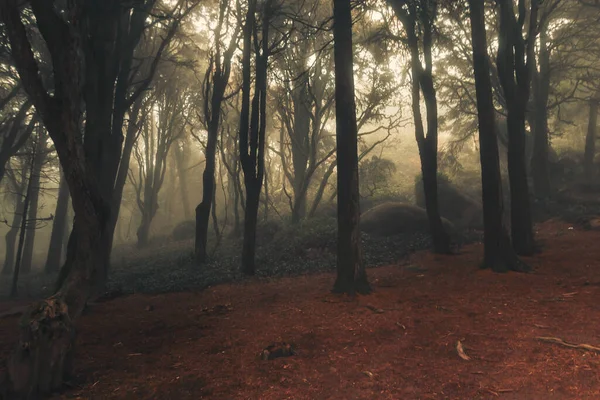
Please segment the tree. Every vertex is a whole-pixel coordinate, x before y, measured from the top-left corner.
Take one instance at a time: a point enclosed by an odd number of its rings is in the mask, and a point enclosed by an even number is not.
[[[273,0],[266,0],[263,5],[262,18],[261,39],[259,40],[255,13],[257,8],[257,0],[249,0],[243,33],[242,77],[243,75],[239,139],[240,144],[239,148],[246,192],[243,247],[242,252],[242,273],[252,276],[255,272],[256,227],[258,220],[258,211],[264,175],[264,162],[266,123],[266,108],[268,60],[271,49],[269,42],[269,35],[270,21],[273,11]],[[255,65],[254,94],[250,106],[251,64],[251,49],[254,45]]]
[[[153,3],[125,3],[120,1],[55,3],[41,0],[33,0],[29,3],[38,29],[46,43],[53,71],[50,94],[40,76],[38,64],[21,17],[22,10],[15,0],[0,2],[0,16],[10,43],[11,53],[22,84],[52,139],[69,186],[75,217],[73,229],[69,242],[65,266],[57,292],[49,298],[37,304],[24,316],[20,344],[10,358],[2,389],[12,398],[34,398],[58,389],[69,370],[74,338],[74,321],[79,317],[87,301],[105,283],[114,229],[110,225],[112,192],[122,149],[122,118],[137,96],[148,87],[155,69],[139,83],[130,96],[131,74],[143,68],[132,68],[133,54]],[[172,12],[176,22],[170,25],[157,54],[161,54],[182,19],[193,7],[184,8],[180,1]],[[112,45],[117,42],[127,47],[115,49]],[[82,104],[85,104],[85,127],[83,121]],[[117,32],[132,35],[125,40]],[[152,65],[157,64],[159,57],[153,58]],[[86,37],[82,38],[84,26]]]
[[[141,96],[149,87],[184,18],[198,5],[199,1],[178,0],[174,5],[162,3],[156,0],[141,0],[133,3],[111,0],[100,2],[90,2],[83,15],[88,21],[88,39],[81,44],[85,59],[85,85],[83,89],[86,116],[84,145],[88,152],[89,164],[94,169],[100,193],[109,206],[105,215],[108,219],[106,233],[102,238],[104,247],[102,268],[95,281],[94,296],[103,291],[107,280],[114,233],[120,210],[121,198],[128,173],[131,153],[138,129],[137,122]],[[61,286],[72,267],[68,258],[59,275],[57,287]],[[122,134],[126,116],[129,117],[126,137]]]
[[[513,0],[497,0],[499,7],[499,37],[497,57],[497,64],[499,79],[502,87],[507,109],[508,143],[508,168],[510,187],[511,209],[511,233],[513,246],[519,255],[532,255],[535,250],[532,219],[530,207],[529,188],[527,176],[526,157],[525,115],[529,97],[534,56],[534,49],[537,25],[538,0],[532,1],[529,16],[528,37],[524,38],[522,33],[526,20],[527,8],[524,0],[519,0],[519,7],[518,19],[514,14]]]
[[[9,225],[10,229],[5,236],[5,244],[6,252],[3,266],[1,274],[4,276],[9,275],[13,272],[13,266],[15,259],[15,249],[17,237],[20,231],[21,224],[21,220],[23,216],[25,191],[27,187],[27,176],[29,164],[25,162],[23,162],[20,168],[20,174],[12,173],[12,171],[8,171],[7,175],[14,194],[15,202],[13,218],[11,223]]]
[[[432,54],[434,26],[437,15],[437,0],[390,0],[396,15],[403,25],[406,33],[411,62],[411,78],[412,108],[415,127],[415,135],[420,153],[423,184],[426,208],[429,220],[431,234],[433,239],[433,250],[437,253],[445,254],[451,253],[449,236],[443,225],[439,211],[438,198],[437,170],[438,140],[438,122],[437,101],[433,78],[433,65]],[[425,134],[421,113],[421,91],[425,100],[427,121],[427,134]],[[424,69],[421,60],[421,52],[419,48],[419,42],[418,31],[422,33],[422,51],[425,64]]]
[[[30,273],[32,265],[36,231],[37,229],[36,222],[38,218],[38,208],[41,185],[42,169],[47,156],[47,136],[43,127],[38,125],[35,143],[35,148],[32,156],[34,157],[33,166],[29,180],[30,192],[27,193],[28,199],[28,207],[26,220],[26,234],[21,262],[21,271],[24,275]]]
[[[225,96],[225,92],[228,85],[231,68],[231,62],[236,46],[239,33],[240,25],[236,24],[232,31],[228,31],[229,8],[229,0],[221,0],[219,8],[217,23],[214,32],[214,46],[205,75],[204,85],[204,117],[207,130],[207,137],[205,155],[205,169],[203,175],[203,190],[202,201],[196,208],[195,258],[197,263],[206,262],[209,218],[215,192],[215,167],[217,144],[219,137],[219,128],[221,117],[221,107]],[[223,49],[223,39],[226,34],[230,34],[231,38],[227,47]]]
[[[352,17],[350,0],[333,0],[334,57],[336,120],[338,211],[337,277],[333,288],[334,292],[353,294],[357,292],[364,294],[369,293],[371,289],[367,279],[360,238],[360,218],[358,168],[358,133],[354,90],[352,32]]]
[[[333,85],[331,81],[332,54],[327,42],[329,38],[328,32],[321,27],[329,20],[322,21],[325,10],[318,1],[300,3],[291,5],[292,23],[290,39],[295,45],[289,46],[277,57],[275,75],[278,84],[275,90],[276,112],[280,125],[279,145],[278,150],[270,146],[270,150],[279,156],[284,177],[283,190],[290,206],[292,223],[297,223],[306,217],[309,189],[313,179],[319,168],[331,158],[335,151],[333,144],[327,142],[325,126],[332,115],[333,95]],[[292,187],[293,195],[287,194],[286,181]]]
[[[585,146],[584,159],[584,172],[585,176],[588,181],[593,181],[596,175],[595,157],[596,151],[597,130],[598,122],[598,111],[600,103],[600,90],[596,95],[589,100],[589,105],[588,122]]]
[[[483,268],[491,268],[494,272],[519,271],[526,271],[530,268],[519,260],[511,245],[509,236],[502,220],[503,212],[503,203],[499,161],[498,143],[497,139],[491,80],[488,61],[487,44],[483,2],[479,0],[469,0],[472,45],[473,49],[473,67],[474,71],[479,130],[480,153],[484,226],[484,253]]]
[[[548,121],[548,104],[550,93],[551,76],[552,72],[551,65],[551,47],[549,41],[549,27],[551,20],[551,16],[562,0],[554,0],[542,4],[539,26],[539,48],[537,56],[537,69],[535,64],[532,68],[533,114],[533,124],[532,128],[533,138],[533,149],[531,163],[531,172],[535,194],[543,197],[551,193],[551,187],[549,169],[549,157],[550,143]],[[535,59],[531,60],[535,63]]]
[[[158,85],[155,92],[155,99],[147,101],[148,105],[146,112],[147,118],[140,134],[141,140],[136,141],[134,145],[134,155],[137,162],[137,176],[130,168],[130,179],[135,186],[137,203],[142,217],[137,232],[137,245],[141,248],[147,246],[152,222],[159,208],[158,197],[163,184],[167,167],[167,158],[172,144],[183,135],[185,127],[185,120],[184,115],[188,96],[186,88],[182,88],[183,84],[173,84],[165,81]],[[172,80],[178,80],[179,76],[176,71],[168,77]]]
[[[59,271],[62,254],[63,243],[65,239],[65,233],[67,222],[67,217],[69,202],[69,189],[64,174],[61,173],[56,206],[51,234],[46,262],[44,268],[44,273],[54,273]]]
[[[17,113],[12,118],[8,117],[0,123],[0,128],[2,132],[2,141],[0,147],[0,182],[3,178],[5,173],[5,167],[10,158],[15,155],[20,148],[26,143],[34,128],[36,122],[36,118],[31,118],[29,123],[25,126],[25,121],[27,117],[27,113],[32,106],[32,102],[26,99],[21,105]],[[4,99],[10,101],[12,92]]]

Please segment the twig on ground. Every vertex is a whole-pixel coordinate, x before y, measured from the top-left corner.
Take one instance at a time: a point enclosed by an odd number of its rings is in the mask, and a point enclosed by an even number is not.
[[[562,339],[554,337],[537,337],[536,339],[544,342],[553,343],[561,345],[565,347],[597,352],[600,353],[600,347],[593,346],[589,344],[575,344],[566,342]]]
[[[456,349],[458,354],[460,358],[467,361],[471,360],[471,357],[467,356],[465,352],[462,344],[461,341],[457,341]]]

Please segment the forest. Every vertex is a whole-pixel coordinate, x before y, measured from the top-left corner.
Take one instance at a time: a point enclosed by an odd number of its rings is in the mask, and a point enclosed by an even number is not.
[[[597,148],[600,104],[600,0],[0,0],[0,237],[0,392],[0,399],[134,398],[147,399],[547,399],[600,398],[599,285],[600,281],[600,173]]]

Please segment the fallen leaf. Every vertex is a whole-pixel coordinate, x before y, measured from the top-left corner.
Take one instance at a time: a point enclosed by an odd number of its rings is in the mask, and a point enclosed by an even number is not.
[[[465,353],[462,343],[460,342],[462,341],[457,341],[456,349],[458,354],[461,359],[468,361],[472,359]]]

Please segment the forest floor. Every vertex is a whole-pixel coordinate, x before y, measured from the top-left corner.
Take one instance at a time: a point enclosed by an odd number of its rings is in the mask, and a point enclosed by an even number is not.
[[[600,346],[600,233],[553,219],[537,226],[537,235],[544,252],[526,261],[535,268],[532,274],[497,274],[477,268],[482,256],[482,245],[467,245],[457,256],[436,256],[425,252],[412,254],[410,264],[372,268],[368,272],[374,293],[354,298],[329,294],[335,274],[325,273],[274,279],[252,279],[239,283],[219,285],[200,292],[128,295],[97,304],[79,321],[80,332],[75,369],[76,379],[69,390],[53,398],[130,399],[509,399],[600,399],[600,353],[543,341],[540,337],[558,338],[570,343]],[[0,318],[0,357],[5,358],[16,339],[17,317]],[[258,357],[262,349],[278,340],[294,344],[298,354],[265,362]],[[459,341],[463,349],[462,358],[456,348]]]

